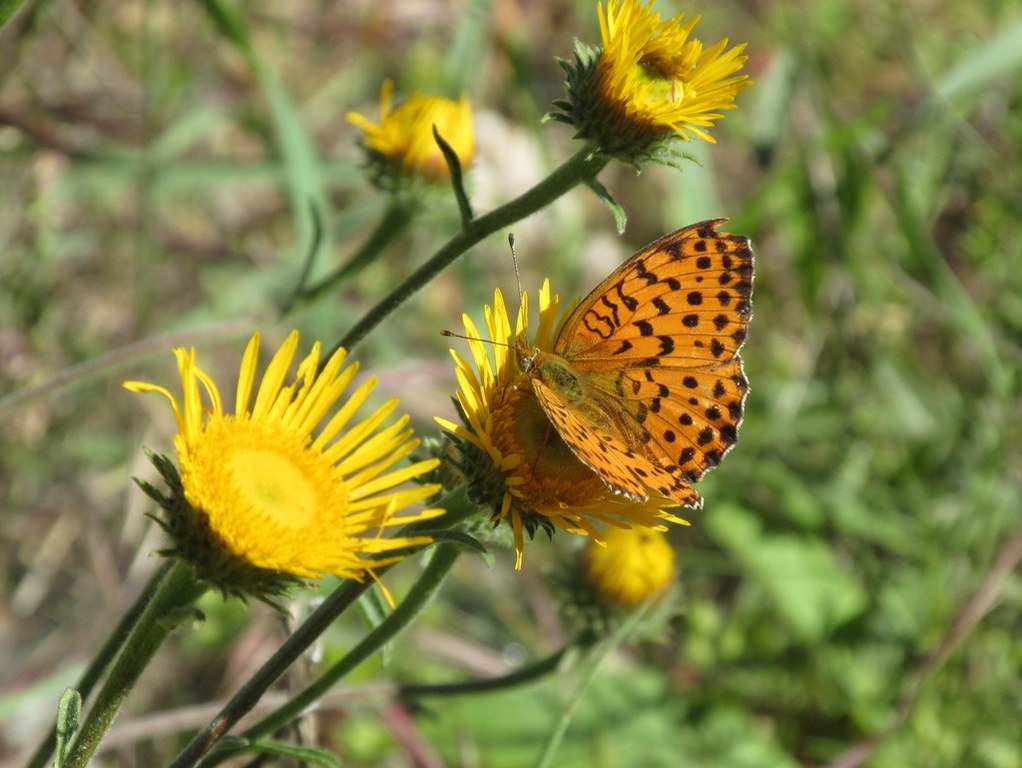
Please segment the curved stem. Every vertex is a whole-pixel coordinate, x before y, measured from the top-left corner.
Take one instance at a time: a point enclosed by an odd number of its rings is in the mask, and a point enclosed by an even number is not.
[[[548,768],[568,729],[589,686],[594,679],[603,661],[638,625],[649,609],[651,603],[647,602],[635,610],[632,614],[603,646],[596,651],[582,671],[575,690],[572,694],[554,729],[551,733],[534,768]]]
[[[173,564],[168,561],[155,573],[117,625],[79,678],[74,688],[81,696],[83,700],[87,700],[102,674],[123,646],[132,629],[138,622],[145,609],[170,571]],[[26,765],[26,768],[43,768],[51,756],[56,744],[55,724],[49,731]]]
[[[350,580],[343,583],[296,629],[273,655],[242,687],[210,722],[192,740],[171,764],[171,768],[191,768],[215,746],[243,716],[251,710],[269,688],[312,644],[334,621],[368,589],[372,581],[367,579],[361,582]],[[422,521],[405,526],[397,535],[406,536],[440,526],[449,527],[471,515],[475,510],[467,501],[464,487],[451,492],[448,498],[439,500],[435,505],[449,510],[445,516],[436,520]],[[392,565],[375,569],[377,576],[385,573]]]
[[[144,609],[126,641],[71,747],[62,768],[83,768],[89,761],[117,714],[123,702],[158,649],[169,634],[182,620],[191,614],[188,609],[206,589],[185,562],[177,561],[171,568]]]
[[[503,227],[525,218],[546,206],[580,183],[596,176],[609,161],[610,157],[600,154],[592,145],[586,145],[546,178],[517,198],[481,217],[474,219],[458,234],[452,238],[415,272],[395,288],[348,331],[335,348],[346,347],[350,352],[372,329],[458,258],[484,238]]]
[[[414,211],[408,204],[393,199],[375,228],[368,238],[348,261],[315,284],[308,287],[304,286],[307,269],[303,273],[301,281],[293,294],[281,309],[281,315],[285,315],[298,306],[312,302],[344,281],[353,277],[374,261],[381,252],[406,229],[412,220]]]
[[[407,699],[429,696],[446,697],[512,689],[533,683],[557,671],[565,656],[579,646],[576,640],[543,659],[515,670],[503,676],[446,684],[407,684],[397,687],[398,698]]]

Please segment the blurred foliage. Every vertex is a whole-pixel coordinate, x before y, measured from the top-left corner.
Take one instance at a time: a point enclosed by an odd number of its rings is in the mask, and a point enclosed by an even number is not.
[[[708,503],[689,529],[675,531],[684,599],[668,642],[621,651],[593,686],[556,762],[564,766],[791,766],[829,764],[856,746],[875,768],[1022,768],[1022,581],[1019,577],[1022,482],[1022,12],[1013,0],[962,4],[863,0],[686,5],[662,1],[662,12],[702,13],[701,38],[747,40],[754,84],[686,170],[609,168],[600,178],[630,215],[623,239],[599,199],[582,189],[514,229],[527,290],[549,273],[563,292],[584,291],[647,240],[710,215],[730,215],[729,230],[751,235],[757,251],[756,314],[744,355],[752,389],[739,446],[701,486]],[[230,364],[254,325],[279,338],[293,325],[329,344],[458,227],[454,198],[439,196],[380,261],[322,301],[277,319],[313,242],[313,209],[327,222],[312,275],[327,274],[358,248],[387,204],[364,180],[347,109],[373,116],[382,77],[394,77],[398,92],[470,93],[476,106],[479,155],[467,181],[481,213],[522,191],[573,151],[567,131],[538,121],[562,87],[555,56],[569,56],[573,38],[597,40],[595,3],[425,0],[419,3],[89,3],[42,0],[25,4],[0,33],[0,392],[0,547],[2,562],[0,753],[25,754],[55,714],[59,695],[147,579],[159,539],[128,476],[149,476],[139,446],[165,450],[173,430],[164,407],[118,389],[127,374],[172,383],[171,343],[197,344]],[[400,766],[421,749],[448,765],[529,766],[563,708],[563,680],[500,696],[423,700],[413,715],[366,687],[379,676],[440,682],[494,674],[557,649],[565,634],[546,576],[578,543],[561,535],[529,546],[525,572],[513,573],[507,552],[466,560],[422,623],[393,645],[385,668],[367,668],[323,711],[313,738],[355,765]],[[454,380],[439,332],[514,278],[501,236],[483,243],[371,335],[356,354],[430,433],[432,414],[450,415]],[[280,641],[278,620],[264,611],[206,604],[206,627],[166,648],[132,699],[126,719],[225,698]],[[163,764],[181,743],[178,730],[149,729],[135,752],[115,741],[104,765]],[[364,629],[352,618],[324,640],[328,658],[351,646]],[[388,582],[399,595],[417,567],[409,562]]]

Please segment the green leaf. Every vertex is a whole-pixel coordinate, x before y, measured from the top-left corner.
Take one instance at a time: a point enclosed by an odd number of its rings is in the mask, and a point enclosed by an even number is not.
[[[252,753],[274,755],[293,758],[298,761],[326,768],[344,768],[344,763],[334,754],[324,749],[312,747],[300,746],[286,742],[274,740],[254,741],[244,751]]]
[[[1022,19],[1005,28],[992,38],[979,41],[973,50],[934,82],[934,95],[940,100],[955,101],[971,94],[984,87],[989,87],[994,79],[1011,77],[1016,70],[1022,68]]]
[[[464,187],[463,178],[463,170],[457,154],[439,132],[436,125],[432,125],[432,132],[436,143],[444,156],[449,172],[453,190],[456,198],[460,213],[462,230],[466,231],[474,217],[469,199]]]
[[[783,143],[786,128],[790,119],[793,94],[797,81],[798,70],[800,62],[794,52],[780,46],[772,55],[770,62],[756,78],[756,83],[749,121],[753,145],[761,152],[771,151],[773,147]]]
[[[251,51],[251,43],[247,31],[243,23],[228,4],[223,3],[218,0],[203,0],[203,4],[220,31],[225,37],[246,53]]]
[[[595,178],[590,178],[586,180],[587,186],[602,200],[614,216],[618,234],[623,234],[627,224],[627,215],[623,208],[613,197],[607,188]]]
[[[223,35],[243,53],[257,76],[272,119],[276,141],[281,152],[290,207],[297,234],[297,252],[304,255],[312,252],[317,255],[331,247],[330,227],[322,228],[317,240],[316,221],[323,222],[328,219],[327,195],[321,174],[318,153],[297,109],[275,73],[259,55],[252,43],[243,19],[229,5],[218,0],[204,0],[205,8]]]
[[[449,530],[436,530],[428,531],[417,532],[417,535],[429,536],[436,542],[448,542],[458,544],[478,554],[486,554],[488,549],[476,538],[461,531]]]
[[[54,768],[59,768],[63,764],[70,746],[79,728],[81,719],[82,699],[78,691],[72,688],[67,688],[59,701],[55,731],[56,745],[54,757]]]
[[[301,254],[315,253],[319,255],[330,247],[330,227],[322,227],[318,244],[316,240],[316,217],[321,223],[328,220],[327,196],[319,169],[319,160],[316,148],[306,129],[299,113],[275,73],[259,60],[255,60],[257,73],[272,116],[277,140],[282,154],[291,210],[298,236],[297,252]]]
[[[748,511],[735,505],[716,506],[706,518],[711,534],[732,554],[749,577],[769,594],[781,613],[796,632],[806,641],[820,640],[837,627],[860,614],[867,605],[866,593],[857,580],[844,568],[823,540],[790,534],[775,534],[764,531],[758,520]]]
[[[13,18],[21,6],[25,4],[25,0],[0,0],[0,31]]]
[[[391,612],[390,608],[385,602],[379,589],[370,589],[363,593],[359,598],[356,604],[361,618],[371,630],[377,629],[387,618]],[[388,643],[382,646],[379,650],[382,662],[387,665],[392,645]]]

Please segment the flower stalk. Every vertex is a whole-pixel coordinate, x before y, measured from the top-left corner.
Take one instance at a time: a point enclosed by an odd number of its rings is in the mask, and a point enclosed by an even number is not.
[[[297,629],[268,661],[253,675],[210,722],[192,740],[171,764],[171,768],[183,768],[193,766],[217,744],[241,718],[255,706],[264,694],[277,680],[316,640],[327,628],[371,586],[371,582],[349,580],[340,585],[301,626]],[[388,568],[380,568],[376,573],[381,574]]]
[[[566,657],[573,652],[591,645],[591,638],[578,638],[546,657],[531,664],[525,665],[505,675],[492,678],[472,680],[448,684],[402,684],[398,689],[398,697],[406,700],[426,697],[449,697],[511,690],[533,684],[558,671]]]
[[[62,768],[85,768],[116,716],[125,699],[156,652],[173,629],[192,614],[191,605],[206,591],[207,586],[196,578],[192,568],[179,560],[165,574],[151,600],[139,616],[71,747]]]
[[[349,330],[337,345],[351,350],[375,327],[472,247],[491,234],[542,209],[579,184],[595,177],[610,161],[610,157],[601,153],[588,143],[542,181],[512,201],[468,222],[466,226],[431,256],[429,260],[373,307]]]
[[[306,287],[303,283],[299,285],[280,311],[282,317],[298,307],[312,302],[344,282],[354,277],[370,264],[409,227],[414,217],[414,208],[394,196],[374,230],[348,261],[314,284]]]
[[[612,651],[622,643],[640,624],[650,606],[648,602],[638,607],[607,641],[604,645],[592,649],[588,663],[583,666],[575,688],[554,728],[551,732],[540,756],[535,764],[535,768],[547,768],[552,765],[552,761],[568,729],[589,686],[595,678],[602,664]]]
[[[334,664],[314,682],[285,704],[242,733],[241,738],[249,742],[272,733],[296,718],[348,674],[388,643],[415,620],[432,600],[450,572],[462,551],[458,545],[443,542],[435,548],[424,570],[400,605],[392,613],[341,659]],[[219,751],[199,765],[203,768],[209,768],[232,756],[230,748]]]
[[[168,562],[155,572],[133,604],[124,615],[73,687],[84,700],[88,699],[93,689],[101,679],[103,673],[120,651],[132,630],[162,584],[173,565]],[[26,768],[43,768],[48,762],[56,746],[55,725],[47,734],[26,765]]]
[[[263,695],[279,678],[322,634],[330,625],[370,587],[372,582],[367,579],[359,582],[350,580],[341,584],[291,635],[278,650],[242,687],[203,730],[199,732],[171,764],[170,768],[190,768],[210,752],[238,721],[254,707]],[[445,516],[436,520],[424,520],[405,526],[398,535],[402,537],[411,537],[431,529],[449,528],[475,513],[475,507],[467,502],[463,487],[436,502],[439,506],[448,510]],[[374,569],[378,577],[390,569],[389,565]],[[396,629],[403,629],[407,622]]]

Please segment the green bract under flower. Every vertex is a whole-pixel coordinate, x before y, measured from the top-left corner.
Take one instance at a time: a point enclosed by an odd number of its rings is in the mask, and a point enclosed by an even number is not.
[[[166,388],[143,382],[124,383],[133,392],[157,391],[170,401],[180,430],[174,441],[180,469],[165,460],[156,464],[172,488],[169,496],[156,495],[164,511],[162,522],[174,541],[172,553],[192,563],[201,577],[229,594],[279,595],[289,583],[326,574],[361,580],[375,568],[402,560],[402,550],[430,542],[426,537],[383,537],[386,528],[439,516],[443,510],[429,509],[402,515],[398,512],[434,495],[438,485],[401,486],[437,466],[435,459],[397,466],[418,444],[404,417],[382,427],[398,403],[392,399],[353,426],[349,423],[372,391],[375,381],[366,381],[342,402],[342,396],[357,371],[356,363],[342,368],[346,353],[341,349],[321,366],[319,344],[300,362],[294,379],[285,384],[298,344],[298,332],[292,332],[268,365],[253,399],[258,359],[259,335],[253,335],[242,360],[233,412],[225,408],[217,385],[197,364],[195,350],[175,349],[183,392],[180,403]]]

